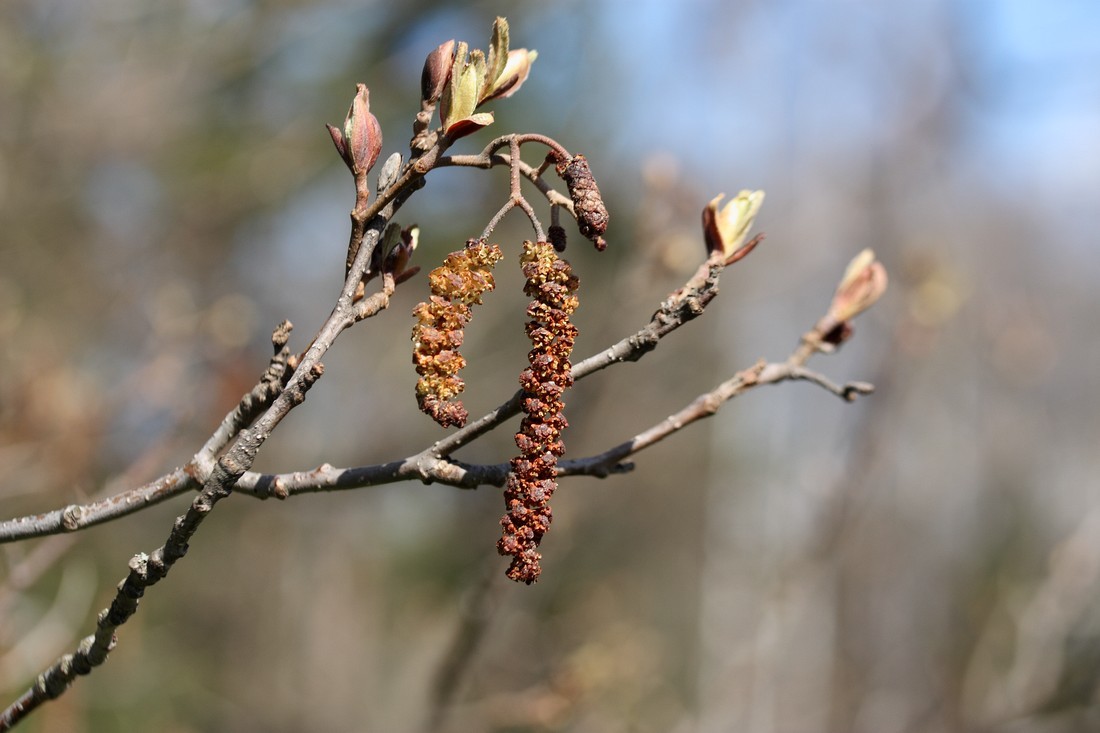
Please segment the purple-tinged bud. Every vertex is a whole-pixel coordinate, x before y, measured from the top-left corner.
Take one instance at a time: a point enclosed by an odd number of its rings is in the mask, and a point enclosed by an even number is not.
[[[340,129],[330,124],[326,124],[326,127],[332,139],[340,157],[346,161],[348,159],[346,142],[345,142],[343,134]]]
[[[357,91],[345,120],[343,132],[343,158],[354,175],[364,174],[372,168],[380,153],[382,145],[382,133],[378,120],[370,111],[368,87],[361,83],[356,86]],[[334,133],[333,138],[339,151],[341,147]]]
[[[453,39],[440,45],[427,56],[423,69],[421,82],[422,90],[422,100],[428,103],[434,103],[438,101],[451,74],[454,56],[455,42]]]

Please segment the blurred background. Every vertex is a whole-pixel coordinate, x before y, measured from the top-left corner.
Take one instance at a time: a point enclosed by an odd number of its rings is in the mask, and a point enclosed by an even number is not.
[[[406,150],[424,55],[450,37],[485,48],[494,15],[510,17],[513,45],[540,51],[531,78],[517,96],[493,105],[497,123],[454,149],[474,153],[495,133],[541,131],[588,155],[613,214],[607,252],[599,256],[575,234],[568,254],[582,280],[578,358],[636,330],[703,259],[698,213],[716,193],[765,188],[762,248],[726,273],[714,305],[645,359],[582,381],[568,398],[569,456],[588,456],[642,431],[760,357],[781,361],[824,310],[848,259],[872,246],[891,274],[891,288],[839,353],[810,363],[836,380],[872,380],[878,392],[851,405],[802,382],[754,392],[638,457],[634,474],[565,481],[556,496],[541,582],[528,588],[506,582],[496,550],[501,492],[408,484],[264,503],[239,495],[219,506],[167,580],[151,590],[105,666],[27,720],[27,731],[669,731],[684,732],[1084,731],[1100,729],[1100,438],[1096,284],[1100,271],[1100,7],[1087,0],[889,3],[786,1],[440,3],[7,0],[0,10],[0,512],[5,518],[48,510],[140,484],[186,462],[266,365],[270,329],[284,317],[297,324],[291,345],[302,349],[329,311],[341,279],[352,184],[322,125],[342,122],[357,81],[368,83],[389,153]],[[373,464],[415,453],[442,434],[414,405],[408,315],[427,290],[423,275],[401,287],[387,313],[345,334],[326,359],[326,375],[259,454],[259,471]],[[133,553],[157,548],[189,499],[184,497],[75,535],[4,545],[0,583],[0,685],[8,702],[91,628]],[[467,332],[467,406],[477,416],[511,394],[525,359],[521,282],[514,258],[526,230],[512,217],[497,233],[510,257],[498,269],[498,286]],[[416,262],[428,269],[479,231],[507,194],[506,171],[441,170],[398,216],[423,228]],[[457,455],[470,462],[503,462],[514,452],[509,426]]]

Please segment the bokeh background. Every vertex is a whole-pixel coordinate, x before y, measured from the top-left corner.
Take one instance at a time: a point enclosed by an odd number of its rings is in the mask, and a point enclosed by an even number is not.
[[[569,248],[583,285],[577,355],[589,354],[638,327],[703,258],[698,212],[715,193],[762,187],[764,246],[724,276],[722,294],[706,314],[645,358],[580,383],[568,402],[570,456],[593,454],[649,426],[760,357],[783,359],[824,309],[847,260],[870,245],[891,272],[891,289],[840,353],[812,362],[832,378],[874,381],[877,393],[850,406],[806,383],[750,392],[707,421],[638,456],[634,474],[567,481],[556,496],[543,580],[533,587],[512,586],[495,551],[500,493],[408,484],[267,503],[240,496],[221,504],[170,577],[150,592],[106,665],[27,721],[27,731],[655,731],[700,732],[1078,731],[1100,729],[1100,415],[1097,340],[1100,208],[1100,9],[1088,0],[888,3],[796,0],[469,2],[7,0],[0,16],[0,514],[17,517],[140,484],[187,460],[264,366],[273,324],[290,317],[301,348],[327,313],[341,278],[351,186],[322,125],[341,122],[356,81],[368,83],[389,153],[406,149],[424,55],[449,37],[484,47],[494,15],[509,16],[514,45],[539,49],[533,75],[518,96],[495,105],[496,125],[456,149],[474,152],[491,132],[541,131],[588,155],[613,212],[607,253]],[[259,455],[259,470],[379,463],[420,450],[441,432],[414,408],[408,313],[426,289],[422,277],[400,288],[388,313],[344,335],[326,360],[327,374]],[[43,667],[89,632],[133,553],[158,546],[187,500],[182,498],[77,535],[4,546],[0,586],[0,686],[12,700]],[[513,255],[525,229],[514,219],[497,231],[513,263],[468,332],[468,406],[476,416],[509,395],[524,361],[522,298]],[[479,231],[506,194],[507,173],[440,170],[398,217],[423,227],[418,262],[427,268]],[[503,461],[513,452],[508,428],[459,454],[464,461]]]

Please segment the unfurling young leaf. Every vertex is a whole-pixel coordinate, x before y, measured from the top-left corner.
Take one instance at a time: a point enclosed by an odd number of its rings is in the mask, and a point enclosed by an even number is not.
[[[486,65],[484,53],[479,50],[468,52],[468,43],[458,42],[449,79],[442,93],[440,109],[440,115],[445,134],[452,138],[463,137],[493,122],[492,113],[474,113],[478,103],[478,96],[486,74]]]

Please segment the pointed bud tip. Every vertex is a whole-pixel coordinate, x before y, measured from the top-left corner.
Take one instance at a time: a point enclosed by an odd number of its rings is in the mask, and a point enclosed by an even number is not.
[[[372,168],[380,153],[382,145],[382,132],[377,118],[370,112],[369,91],[366,85],[359,83],[356,87],[356,94],[349,109],[344,125],[343,138],[345,149],[344,158],[355,175],[364,174]]]
[[[338,128],[330,124],[326,124],[326,127],[338,152],[342,159],[349,163],[346,143],[342,131]]]
[[[829,310],[829,317],[838,322],[848,321],[868,309],[881,298],[888,286],[888,277],[885,267],[876,260],[873,250],[869,248],[859,253],[849,264],[838,286]]]

